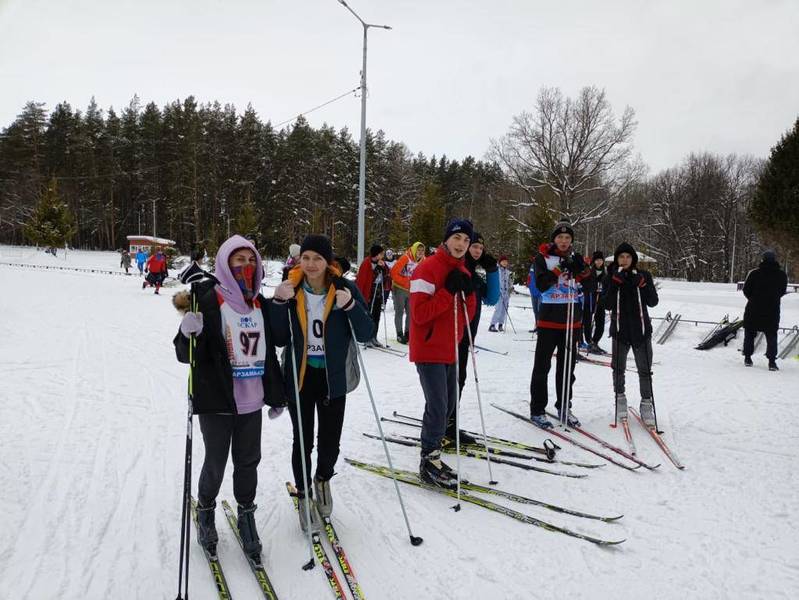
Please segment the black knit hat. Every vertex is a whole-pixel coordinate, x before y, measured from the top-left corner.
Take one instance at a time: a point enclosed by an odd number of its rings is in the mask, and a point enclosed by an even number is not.
[[[384,251],[383,247],[379,244],[375,244],[370,247],[369,253],[371,258],[373,258],[380,254],[380,253]]]
[[[485,246],[485,242],[483,237],[482,234],[475,230],[472,235],[471,238],[471,244],[479,243],[480,244],[484,246]]]
[[[333,258],[333,252],[330,239],[323,235],[307,235],[301,244],[300,255],[309,249],[319,254],[325,259],[327,263],[331,263]]]
[[[551,241],[554,242],[556,236],[563,233],[568,233],[574,240],[574,233],[573,229],[571,225],[568,221],[561,221],[556,224],[551,235]]]
[[[603,261],[605,257],[603,252],[599,250],[597,250],[593,253],[592,258],[592,262],[596,261],[598,259],[603,259]]]
[[[446,228],[443,240],[445,243],[448,238],[457,233],[464,233],[471,239],[473,235],[473,226],[470,220],[463,219],[454,219],[449,222]]]
[[[638,256],[635,250],[632,245],[626,242],[622,242],[616,249],[614,253],[614,263],[618,266],[618,258],[621,253],[629,253],[632,257],[632,261],[631,268],[635,268],[637,264],[638,260]]]

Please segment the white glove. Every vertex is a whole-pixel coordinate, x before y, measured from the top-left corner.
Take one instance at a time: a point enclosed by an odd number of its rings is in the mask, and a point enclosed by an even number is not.
[[[290,281],[286,280],[281,283],[276,289],[273,297],[281,301],[287,301],[295,297],[295,293],[294,286]]]
[[[336,304],[340,309],[347,310],[351,309],[354,304],[351,292],[347,288],[343,288],[335,291],[336,300]]]
[[[180,330],[183,335],[188,338],[193,334],[198,335],[203,331],[203,314],[200,312],[187,312],[182,319],[180,326]]]

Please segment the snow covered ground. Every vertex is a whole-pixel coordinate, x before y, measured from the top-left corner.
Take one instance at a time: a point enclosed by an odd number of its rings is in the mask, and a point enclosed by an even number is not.
[[[799,361],[780,361],[780,373],[767,372],[763,356],[756,356],[754,369],[744,369],[739,351],[742,335],[728,346],[701,353],[693,348],[711,326],[686,324],[663,346],[655,346],[655,392],[661,427],[688,469],[677,472],[638,426],[633,429],[641,458],[663,464],[656,472],[628,472],[611,465],[589,471],[586,479],[569,479],[494,465],[499,487],[554,503],[601,514],[625,513],[619,523],[605,524],[506,501],[506,505],[544,520],[609,539],[627,539],[611,550],[525,524],[465,503],[458,514],[450,510],[452,499],[402,486],[414,532],[426,539],[421,547],[410,546],[391,482],[355,469],[340,460],[334,483],[336,525],[367,598],[527,598],[795,598],[799,593],[799,502],[797,492]],[[1,597],[38,599],[171,598],[175,596],[186,405],[186,366],[176,363],[171,341],[179,323],[167,290],[159,297],[140,289],[140,278],[67,271],[49,271],[0,265],[0,488],[4,502],[0,526]],[[302,572],[308,550],[282,483],[291,478],[289,417],[264,422],[257,519],[264,545],[264,563],[281,598],[323,599],[332,597],[320,568]],[[519,334],[486,332],[492,309],[485,309],[477,344],[510,354],[503,356],[482,351],[477,356],[488,433],[539,445],[544,434],[487,406],[488,401],[526,412],[534,343],[525,340],[533,319],[526,296],[513,296],[511,315]],[[711,320],[743,314],[744,299],[734,286],[663,281],[656,316],[680,312],[688,319]],[[421,415],[424,403],[414,368],[407,360],[369,349],[364,355],[380,411]],[[577,368],[574,409],[587,428],[622,445],[622,433],[608,428],[612,415],[610,369],[582,363]],[[341,455],[384,464],[381,445],[360,435],[377,432],[364,384],[349,397]],[[117,253],[76,251],[57,258],[29,249],[0,247],[0,261],[119,270]],[[219,511],[220,554],[235,598],[259,598],[256,585]],[[199,600],[217,597],[199,548],[192,542],[191,598]],[[464,427],[477,431],[480,423],[471,369],[462,407]],[[396,465],[412,470],[419,464],[416,449],[391,446]],[[464,457],[462,471],[472,481],[487,483],[486,463]],[[799,294],[784,298],[782,325],[799,324]],[[560,458],[594,463],[595,456],[564,445]],[[202,461],[202,442],[195,442],[194,482]],[[386,432],[413,435],[413,429],[385,423]],[[637,400],[636,375],[628,373],[628,396]],[[233,498],[229,472],[221,496]]]

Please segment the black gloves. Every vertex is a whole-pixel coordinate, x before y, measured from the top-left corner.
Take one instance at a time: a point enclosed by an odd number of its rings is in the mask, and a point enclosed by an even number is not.
[[[462,292],[468,294],[472,292],[472,286],[471,277],[457,268],[454,268],[448,275],[445,281],[445,287],[451,294],[456,295],[460,294]]]
[[[498,268],[498,264],[496,259],[488,253],[484,252],[478,262],[484,269],[488,273],[495,272]]]
[[[578,275],[584,270],[586,266],[582,258],[579,254],[572,254],[571,256],[564,259],[563,264],[563,268],[562,270],[570,272],[574,275]]]

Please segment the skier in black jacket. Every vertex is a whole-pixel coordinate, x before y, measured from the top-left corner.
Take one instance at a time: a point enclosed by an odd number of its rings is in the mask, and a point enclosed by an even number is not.
[[[647,308],[656,306],[659,300],[652,276],[648,271],[637,270],[638,255],[632,246],[626,242],[619,245],[614,254],[614,263],[609,274],[609,283],[605,290],[604,303],[611,311],[610,336],[613,340],[612,365],[617,420],[627,419],[627,401],[625,393],[625,371],[628,352],[632,348],[638,373],[641,397],[640,414],[647,426],[655,426],[651,370],[653,355],[651,339],[653,330]]]
[[[745,333],[743,350],[745,366],[752,366],[751,357],[754,351],[754,341],[757,331],[761,331],[766,335],[767,347],[766,355],[769,362],[769,369],[773,371],[779,370],[776,364],[777,352],[777,334],[779,326],[781,297],[787,293],[787,276],[776,261],[776,254],[772,251],[766,251],[758,268],[749,272],[744,284],[743,292],[748,301],[744,313],[744,325]]]
[[[245,552],[260,561],[261,545],[255,525],[257,469],[261,456],[262,407],[266,404],[272,407],[270,417],[278,416],[286,404],[285,389],[275,348],[268,300],[259,294],[264,271],[260,256],[252,242],[235,234],[220,246],[216,259],[216,281],[194,284],[199,309],[191,313],[186,292],[175,296],[172,303],[185,313],[174,341],[177,360],[189,364],[191,336],[196,340],[193,356],[195,364],[192,375],[193,412],[198,415],[205,449],[205,457],[198,484],[198,541],[213,554],[218,540],[214,519],[215,501],[221,485],[229,453],[232,453],[234,495],[238,505],[238,525]]]
[[[580,346],[590,353],[601,354],[608,354],[598,344],[604,333],[605,321],[605,308],[602,302],[602,297],[606,283],[606,270],[604,262],[604,253],[598,250],[593,253],[590,267],[594,277],[587,280],[583,287],[583,324],[582,331],[584,343]]]

